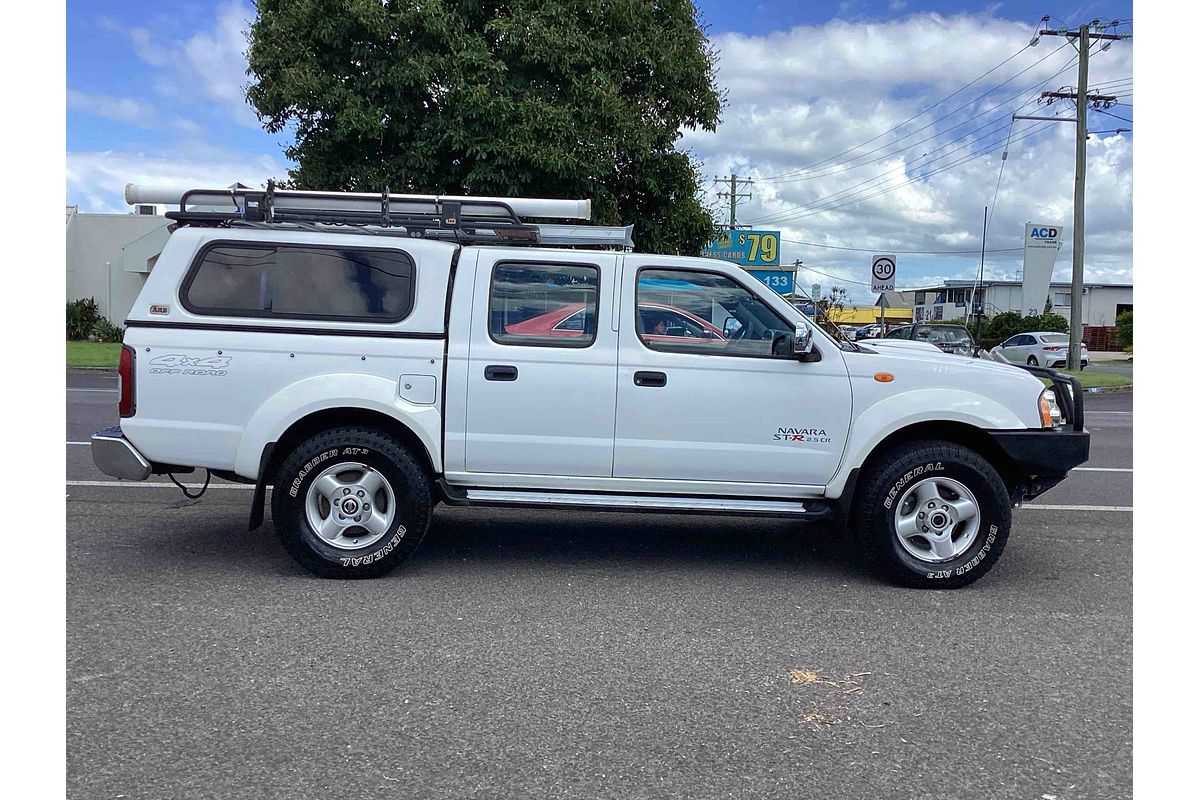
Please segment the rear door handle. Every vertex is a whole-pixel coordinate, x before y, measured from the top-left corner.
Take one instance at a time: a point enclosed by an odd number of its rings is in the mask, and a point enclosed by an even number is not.
[[[515,381],[518,376],[518,370],[516,366],[506,365],[490,365],[485,367],[484,374],[485,379],[491,381]]]
[[[636,386],[655,387],[662,387],[666,385],[667,381],[667,377],[664,372],[650,371],[638,371],[634,373],[634,383]]]

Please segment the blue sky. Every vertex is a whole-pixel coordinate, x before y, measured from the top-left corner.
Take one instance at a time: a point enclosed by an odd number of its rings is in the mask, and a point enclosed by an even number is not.
[[[832,245],[939,251],[977,247],[981,207],[995,196],[1000,200],[993,228],[1006,246],[1014,243],[1024,221],[1068,222],[1071,152],[1068,125],[1047,125],[1013,146],[999,194],[992,195],[1000,163],[998,154],[987,154],[988,135],[1003,136],[999,91],[932,129],[947,138],[905,150],[903,128],[867,147],[898,137],[895,159],[810,180],[770,182],[771,175],[793,171],[868,140],[964,84],[1025,45],[1043,14],[1052,13],[1055,25],[1075,25],[1092,18],[1130,20],[1130,2],[1077,2],[1057,7],[1025,2],[977,4],[891,0],[868,2],[730,2],[702,0],[698,4],[720,58],[719,83],[729,90],[731,103],[716,134],[686,134],[681,141],[710,177],[734,171],[761,181],[738,220],[771,219],[840,192],[875,174],[920,177],[920,181],[826,214],[809,213],[765,227],[783,227],[785,238]],[[73,0],[67,5],[67,201],[92,211],[124,211],[119,188],[127,181],[154,183],[253,183],[285,175],[287,134],[265,134],[239,94],[245,82],[242,33],[254,11],[249,0],[119,3]],[[1127,135],[1103,134],[1089,148],[1089,173],[1098,175],[1089,203],[1089,262],[1095,280],[1131,280],[1131,150]],[[925,151],[960,136],[953,124],[981,112],[996,113],[997,127],[972,133],[980,157],[941,173],[919,170]],[[1046,89],[1074,83],[1066,51],[1038,66],[1062,41],[1048,39],[993,75],[995,83],[1032,64],[1009,88],[1035,76],[1052,81]],[[913,256],[901,260],[901,282],[967,275],[978,267],[977,257]],[[860,276],[862,255],[828,249],[785,244],[783,259],[799,258],[835,276]],[[1132,61],[1126,46],[1093,56],[1093,80],[1113,80],[1132,104]],[[997,253],[988,274],[1015,275],[1016,258]],[[1091,130],[1130,126],[1114,118],[1094,116]],[[1131,119],[1131,104],[1111,111]],[[987,80],[961,96],[989,89]],[[1070,263],[1064,250],[1058,266]]]

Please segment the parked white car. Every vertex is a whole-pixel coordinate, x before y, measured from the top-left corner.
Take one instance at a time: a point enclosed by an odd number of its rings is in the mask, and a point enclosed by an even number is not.
[[[267,504],[282,544],[300,564],[320,576],[349,578],[382,576],[412,553],[429,527],[435,504],[847,519],[864,554],[901,585],[937,589],[965,586],[993,567],[1010,536],[1012,506],[1052,488],[1088,457],[1089,441],[1077,380],[1055,373],[1049,389],[1024,368],[899,345],[863,346],[836,341],[737,265],[717,260],[630,252],[630,229],[525,223],[519,216],[588,219],[584,201],[444,197],[265,190],[193,190],[168,214],[177,224],[129,315],[120,363],[119,425],[92,436],[93,459],[104,473],[131,480],[198,470],[254,485],[249,526],[262,525]]]
[[[1055,332],[1032,332],[1016,334],[990,350],[993,355],[1012,363],[1053,368],[1066,367],[1068,354],[1069,340],[1068,334]],[[1081,367],[1087,367],[1089,356],[1087,346],[1081,343]]]

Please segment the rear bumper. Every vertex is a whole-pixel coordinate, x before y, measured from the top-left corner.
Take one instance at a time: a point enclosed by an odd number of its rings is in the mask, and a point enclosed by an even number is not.
[[[105,475],[128,480],[146,480],[152,472],[151,465],[124,436],[120,427],[113,427],[94,433],[91,438],[91,450],[94,463]]]

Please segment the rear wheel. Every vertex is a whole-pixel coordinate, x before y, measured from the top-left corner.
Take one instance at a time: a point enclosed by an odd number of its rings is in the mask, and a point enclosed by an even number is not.
[[[388,435],[370,428],[348,427],[328,430],[305,441],[288,456],[277,474],[272,501],[273,522],[284,547],[302,565],[321,577],[354,578],[378,577],[394,569],[414,551],[427,530],[432,514],[432,491],[426,470],[405,448]]]
[[[856,498],[852,524],[853,531],[860,535],[870,556],[890,578],[903,585],[918,588],[958,588],[974,582],[993,566],[1006,544],[1011,524],[1011,505],[1005,484],[994,468],[977,453],[961,445],[938,441],[921,441],[901,445],[877,459]]]
[[[1036,356],[1030,355],[1027,360],[1027,364],[1031,366],[1038,366],[1039,364]]]

